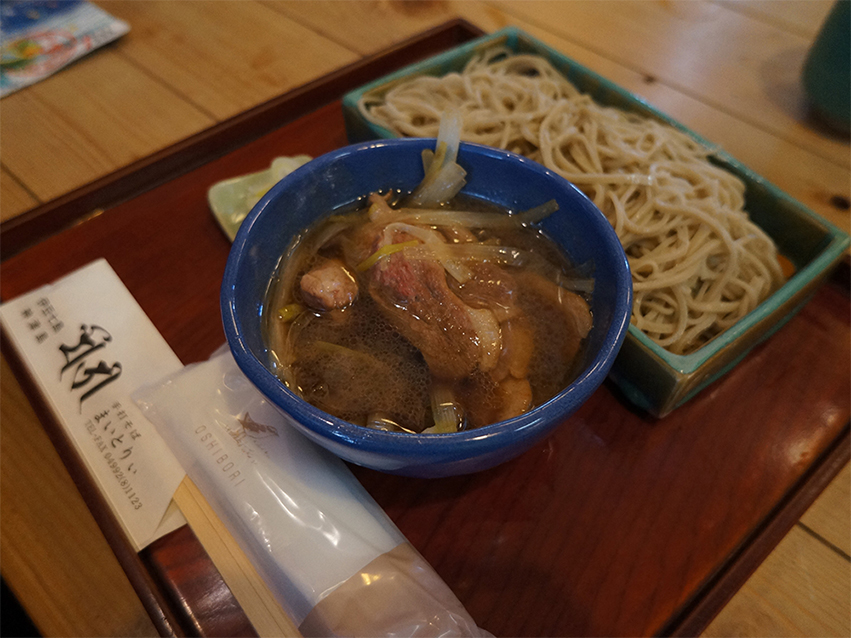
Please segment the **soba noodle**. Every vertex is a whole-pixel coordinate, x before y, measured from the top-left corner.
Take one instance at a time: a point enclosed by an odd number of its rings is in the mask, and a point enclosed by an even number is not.
[[[541,56],[518,54],[498,47],[472,59],[461,73],[451,73],[443,77],[416,77],[395,86],[379,97],[364,96],[359,107],[367,119],[403,136],[435,137],[443,113],[455,109],[462,117],[462,139],[510,150],[530,157],[575,183],[602,210],[619,235],[631,266],[634,286],[633,324],[662,347],[677,355],[693,352],[755,308],[781,284],[784,278],[773,242],[744,212],[744,184],[735,176],[708,161],[711,152],[685,134],[666,124],[595,103],[588,95],[582,94]]]

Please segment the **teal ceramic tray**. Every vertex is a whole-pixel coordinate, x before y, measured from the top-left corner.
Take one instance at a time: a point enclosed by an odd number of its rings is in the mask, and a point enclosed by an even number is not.
[[[746,208],[752,220],[772,237],[782,254],[794,264],[796,272],[780,289],[735,325],[692,354],[678,355],[667,352],[632,325],[610,376],[635,405],[657,416],[663,416],[690,399],[741,361],[751,349],[778,329],[802,307],[843,257],[851,242],[848,235],[719,149],[714,155],[717,162],[746,183]],[[343,110],[348,137],[352,142],[396,136],[392,132],[365,119],[357,107],[363,95],[380,96],[396,83],[417,75],[440,76],[452,71],[460,71],[471,56],[500,43],[516,53],[534,53],[544,56],[582,92],[590,94],[598,103],[655,118],[682,130],[709,148],[712,144],[637,97],[516,28],[509,27],[395,72],[344,95]]]

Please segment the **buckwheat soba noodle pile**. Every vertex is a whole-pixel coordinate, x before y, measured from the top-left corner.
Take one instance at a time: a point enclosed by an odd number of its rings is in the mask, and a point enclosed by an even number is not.
[[[774,243],[744,212],[744,184],[735,176],[708,161],[711,151],[669,125],[595,103],[588,95],[582,94],[542,57],[496,48],[472,59],[461,73],[452,73],[440,78],[423,76],[396,85],[381,96],[364,96],[359,107],[367,119],[403,136],[435,137],[443,113],[457,109],[462,120],[461,139],[506,149],[530,157],[573,182],[602,210],[619,235],[631,266],[634,286],[633,324],[662,347],[675,354],[690,354],[743,317],[781,285],[784,279]]]

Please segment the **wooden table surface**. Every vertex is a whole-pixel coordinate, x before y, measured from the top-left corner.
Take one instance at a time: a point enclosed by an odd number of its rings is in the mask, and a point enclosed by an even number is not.
[[[327,1],[265,2],[250,0],[220,0],[212,2],[97,2],[101,7],[130,23],[131,33],[52,77],[0,101],[0,217],[7,228],[51,202],[256,105],[450,19],[460,16],[487,32],[513,24],[642,97],[718,145],[842,229],[849,230],[849,143],[810,117],[799,78],[805,55],[832,3],[822,0],[710,2],[467,2]],[[0,570],[43,635],[156,635],[151,623],[5,362],[2,368]],[[848,636],[851,632],[851,550],[849,470],[847,466],[707,629],[706,636]]]

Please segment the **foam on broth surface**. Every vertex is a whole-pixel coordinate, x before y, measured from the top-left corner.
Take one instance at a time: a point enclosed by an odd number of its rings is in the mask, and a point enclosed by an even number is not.
[[[558,273],[559,284],[576,279],[575,271],[556,244],[536,227],[441,229],[447,244],[476,244],[517,248],[521,254],[533,257],[521,265],[471,264],[476,277],[462,284],[445,274],[449,289],[477,311],[490,307],[498,318],[501,348],[497,365],[485,370],[483,364],[461,378],[447,378],[434,375],[421,351],[403,336],[370,294],[371,272],[397,260],[411,259],[414,252],[390,254],[359,273],[357,266],[368,252],[353,246],[370,227],[368,208],[363,206],[351,213],[331,215],[303,233],[273,279],[264,319],[271,366],[288,387],[317,408],[358,425],[421,433],[435,424],[435,397],[451,396],[460,429],[478,428],[511,415],[528,385],[529,398],[523,410],[542,404],[566,387],[579,372],[584,340],[564,306],[552,296],[570,295],[573,303],[586,305],[583,299],[557,286],[554,273]],[[298,285],[303,275],[328,258],[342,261],[359,285],[357,300],[344,308],[320,311],[309,308]],[[494,205],[460,196],[448,208],[494,213]],[[496,302],[478,299],[475,289],[510,295],[509,309],[494,306]],[[529,357],[517,356],[517,350],[528,346],[531,337]],[[451,318],[442,317],[442,328],[452,331]],[[280,309],[298,307],[295,319]],[[430,322],[430,317],[415,317],[416,321]],[[393,304],[405,306],[407,300],[395,300]]]

